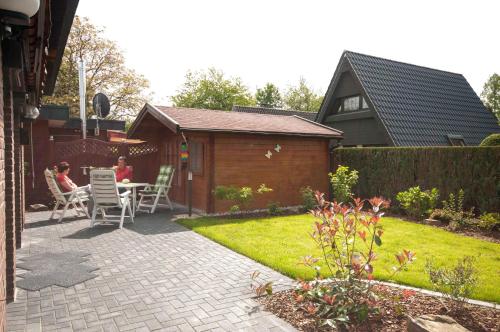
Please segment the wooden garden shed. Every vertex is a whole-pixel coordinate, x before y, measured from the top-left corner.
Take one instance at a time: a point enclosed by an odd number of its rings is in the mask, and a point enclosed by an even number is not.
[[[174,107],[154,106],[146,103],[129,130],[129,138],[137,138],[156,144],[159,148],[159,164],[172,164],[176,169],[170,193],[172,201],[182,204],[187,204],[187,192],[188,169],[192,170],[192,203],[194,208],[210,213],[227,211],[231,203],[216,200],[212,192],[216,186],[249,186],[255,189],[262,183],[274,190],[263,195],[258,195],[249,208],[254,209],[265,208],[269,202],[278,202],[282,206],[293,206],[301,204],[300,188],[307,186],[324,192],[328,192],[329,149],[342,139],[342,132],[296,116],[269,115]],[[188,162],[181,158],[181,150],[187,146],[189,155]],[[160,165],[150,165],[151,172],[156,173]]]

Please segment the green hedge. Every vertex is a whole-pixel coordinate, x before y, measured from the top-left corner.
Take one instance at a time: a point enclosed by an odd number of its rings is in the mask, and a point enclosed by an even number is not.
[[[465,192],[465,203],[467,207],[476,207],[481,211],[496,212],[500,211],[500,147],[434,147],[412,148],[341,148],[334,150],[332,164],[335,170],[338,165],[345,165],[359,171],[359,177],[358,186],[354,188],[355,194],[366,198],[376,196],[382,196],[391,199],[394,203],[396,194],[413,186],[419,185],[423,189],[438,188],[440,192],[440,201],[444,200],[450,192],[457,192],[461,187]]]

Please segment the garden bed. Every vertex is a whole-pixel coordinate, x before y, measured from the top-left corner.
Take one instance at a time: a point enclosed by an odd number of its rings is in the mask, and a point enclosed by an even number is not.
[[[408,216],[398,213],[388,213],[387,216],[419,224],[436,227],[452,233],[458,234],[474,238],[485,241],[496,243],[500,243],[500,231],[494,230],[488,231],[475,228],[468,228],[456,230],[451,230],[448,226],[448,224],[437,220],[428,219],[424,220],[418,219],[414,219]]]
[[[407,323],[407,315],[414,317],[426,314],[437,314],[450,316],[463,326],[472,331],[500,331],[500,310],[483,306],[468,304],[461,310],[453,310],[452,301],[445,299],[393,287],[378,285],[375,286],[379,299],[380,314],[376,315],[372,314],[367,322],[355,331],[406,331]],[[336,331],[328,326],[319,328],[317,320],[303,309],[307,303],[296,303],[293,290],[286,290],[259,299],[266,309],[289,323],[301,331]]]

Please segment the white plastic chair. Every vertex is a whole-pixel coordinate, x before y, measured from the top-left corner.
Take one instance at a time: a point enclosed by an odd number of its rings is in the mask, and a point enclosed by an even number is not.
[[[174,174],[175,170],[173,166],[169,165],[162,165],[160,168],[155,185],[150,184],[146,186],[144,190],[139,191],[140,200],[137,207],[137,211],[142,211],[150,213],[154,213],[158,206],[168,206],[172,211],[173,209],[172,204],[168,196],[169,189],[170,189]],[[165,204],[159,203],[161,198],[165,199]],[[152,203],[147,203],[148,200]]]
[[[61,222],[63,218],[64,218],[69,207],[72,206],[75,211],[77,216],[79,216],[81,211],[86,217],[91,218],[83,202],[87,202],[89,199],[88,194],[86,190],[88,187],[86,186],[78,188],[70,192],[62,192],[59,186],[56,181],[54,173],[48,169],[45,169],[44,173],[49,189],[54,197],[56,201],[54,208],[50,217],[52,220],[60,205],[64,207],[57,222]]]
[[[128,191],[121,194],[118,191],[115,174],[114,170],[91,170],[90,175],[90,180],[91,190],[94,202],[91,220],[90,227],[94,227],[96,222],[106,223],[115,222],[119,222],[119,229],[123,227],[124,218],[129,217],[132,223],[134,222],[129,196],[132,192]],[[121,213],[119,216],[105,213],[105,211],[113,208],[117,208],[121,209]],[[98,210],[102,211],[102,219],[96,219]],[[124,215],[128,209],[128,216]],[[119,217],[119,220],[115,219]]]

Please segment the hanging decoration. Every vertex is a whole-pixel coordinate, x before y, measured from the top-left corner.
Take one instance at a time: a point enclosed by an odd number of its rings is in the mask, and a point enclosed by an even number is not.
[[[187,162],[189,157],[188,146],[187,142],[182,142],[181,145],[180,152],[180,156],[181,162],[185,163]]]
[[[272,153],[269,149],[265,155],[265,158],[266,156],[269,160],[271,158],[272,154]]]
[[[274,149],[275,151],[279,153],[281,150],[281,146],[278,144],[277,143]]]

